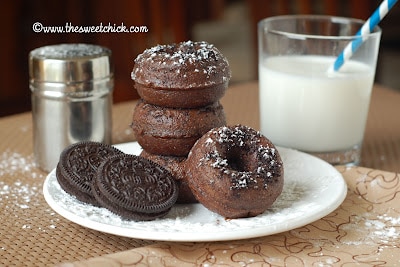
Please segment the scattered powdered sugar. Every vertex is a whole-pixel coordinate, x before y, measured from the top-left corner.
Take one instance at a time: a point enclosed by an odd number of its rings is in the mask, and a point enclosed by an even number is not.
[[[24,157],[19,153],[7,150],[0,154],[0,177],[8,177],[7,179],[3,180],[0,179],[0,201],[3,205],[3,210],[14,216],[17,216],[16,209],[27,210],[33,207],[40,205],[40,197],[42,194],[42,182],[45,177],[43,173],[37,170],[34,162],[33,155]],[[30,229],[31,225],[25,222],[30,218],[18,218],[20,219],[14,223],[22,223],[21,228],[24,229]],[[34,179],[28,183],[23,179]]]
[[[379,238],[382,243],[388,243],[399,238],[400,238],[400,217],[393,217],[386,215],[379,215],[374,219],[366,219],[365,224],[369,230],[371,230],[369,237]]]
[[[25,157],[18,153],[9,150],[5,150],[0,156],[0,176],[7,175],[12,175],[18,173],[26,174],[30,174],[32,178],[42,178],[43,176],[38,173],[34,171],[36,167],[34,162],[33,155]]]
[[[384,221],[389,223],[393,225],[395,225],[399,227],[400,225],[400,216],[395,218],[387,215],[385,214],[377,216],[377,218]]]
[[[342,243],[350,245],[375,244],[398,247],[398,244],[400,236],[400,216],[395,217],[386,214],[378,215],[371,213],[364,213],[352,217],[352,221],[348,224],[344,224],[341,228],[345,230],[354,234],[354,235],[344,237],[340,240]]]
[[[27,185],[19,181],[15,181],[14,183],[10,184],[5,183],[4,181],[0,181],[0,202],[6,202],[10,205],[14,205],[21,209],[26,209],[30,208],[31,201],[41,192],[41,188],[36,186]]]

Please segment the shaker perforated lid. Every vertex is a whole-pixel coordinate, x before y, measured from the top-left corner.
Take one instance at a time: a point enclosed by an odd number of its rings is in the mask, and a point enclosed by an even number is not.
[[[29,72],[30,80],[36,82],[72,83],[79,82],[89,82],[95,80],[113,77],[113,64],[111,56],[111,50],[101,46],[88,44],[59,44],[55,45],[45,46],[32,50],[29,55]]]

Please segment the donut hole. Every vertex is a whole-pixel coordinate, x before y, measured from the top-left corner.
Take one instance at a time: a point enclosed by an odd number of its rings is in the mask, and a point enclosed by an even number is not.
[[[242,172],[251,172],[255,169],[252,163],[253,161],[250,152],[249,154],[247,149],[243,149],[243,147],[231,147],[233,148],[227,150],[226,152],[226,156],[228,167],[229,168],[235,171]]]

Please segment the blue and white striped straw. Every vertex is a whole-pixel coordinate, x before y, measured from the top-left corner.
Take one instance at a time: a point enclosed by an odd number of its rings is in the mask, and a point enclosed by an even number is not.
[[[349,59],[367,38],[368,34],[372,32],[373,30],[398,0],[384,0],[380,5],[374,12],[371,17],[370,17],[356,34],[355,36],[360,36],[348,44],[338,57],[331,68],[330,71],[337,71],[341,68],[345,61]]]

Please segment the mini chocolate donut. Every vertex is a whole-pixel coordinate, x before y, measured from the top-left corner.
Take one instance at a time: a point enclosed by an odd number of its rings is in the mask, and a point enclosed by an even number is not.
[[[131,77],[134,82],[134,86],[142,99],[151,104],[168,107],[181,108],[192,108],[206,106],[219,100],[224,94],[228,85],[231,75],[228,61],[215,46],[206,42],[198,42],[189,41],[176,44],[160,45],[147,49],[135,59],[135,62]]]
[[[222,127],[211,130],[198,140],[189,154],[186,164],[186,170],[189,186],[197,200],[210,210],[228,218],[252,217],[262,213],[270,207],[281,193],[283,188],[284,178],[283,164],[277,149],[268,139],[250,127],[238,125],[230,127]]]
[[[181,157],[167,156],[157,155],[149,153],[145,150],[143,150],[140,155],[140,156],[152,161],[167,169],[178,183],[179,189],[179,193],[178,198],[176,203],[181,204],[197,203],[198,202],[192,193],[190,189],[186,180],[185,169],[185,164],[187,157]]]
[[[194,109],[186,109],[168,108],[149,104],[142,100],[139,100],[134,110],[131,126],[138,142],[142,148],[150,153],[169,156],[186,156],[195,142],[204,134],[213,128],[225,125],[226,121],[225,114],[222,106],[217,102],[211,105],[205,107]]]

